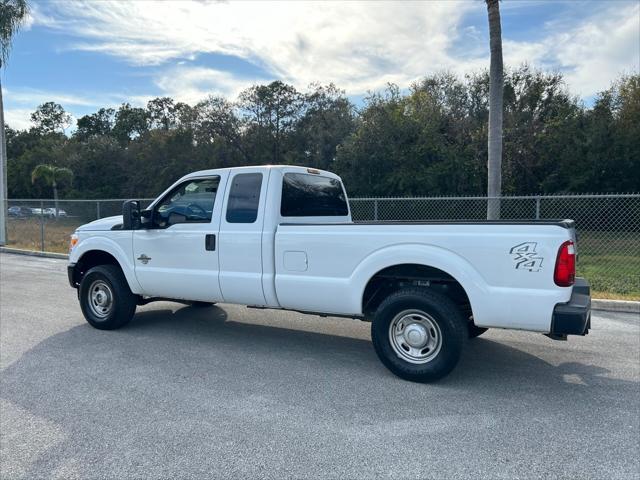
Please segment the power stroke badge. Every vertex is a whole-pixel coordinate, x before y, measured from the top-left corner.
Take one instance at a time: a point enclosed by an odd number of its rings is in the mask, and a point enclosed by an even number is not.
[[[527,270],[531,272],[537,272],[541,270],[543,261],[543,257],[538,256],[537,251],[536,253],[537,242],[524,242],[511,248],[509,253],[512,257],[515,264],[515,269],[523,270]]]

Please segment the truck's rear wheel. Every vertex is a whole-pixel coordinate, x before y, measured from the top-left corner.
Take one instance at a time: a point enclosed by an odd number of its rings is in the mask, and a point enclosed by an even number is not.
[[[378,356],[384,365],[395,374],[404,379],[417,382],[427,382],[434,381],[448,374],[458,363],[467,334],[466,320],[458,307],[446,296],[424,289],[403,289],[392,294],[381,303],[375,315],[371,328],[373,345]]]
[[[110,330],[120,328],[129,322],[135,313],[137,303],[136,297],[130,290],[125,277],[119,267],[114,265],[102,265],[91,268],[84,276],[79,287],[79,299],[82,311],[87,322],[95,328],[103,330]]]

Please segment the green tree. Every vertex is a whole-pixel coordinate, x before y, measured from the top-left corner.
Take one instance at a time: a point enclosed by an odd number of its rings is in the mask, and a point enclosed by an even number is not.
[[[126,145],[134,139],[143,136],[149,129],[149,116],[147,112],[144,108],[134,107],[127,103],[123,103],[115,114],[115,122],[112,133],[122,145]]]
[[[160,97],[149,101],[147,104],[147,109],[148,115],[153,127],[165,130],[175,127],[177,120],[177,115],[176,106],[173,100],[169,97]]]
[[[325,86],[314,84],[311,91],[303,96],[304,108],[304,113],[295,125],[295,146],[287,163],[297,163],[327,170],[331,169],[336,157],[337,148],[347,136],[353,132],[355,125],[354,119],[355,113],[354,107],[342,91],[332,84]]]
[[[240,94],[238,104],[243,115],[245,141],[251,146],[251,157],[258,163],[267,163],[278,164],[283,162],[283,151],[287,149],[295,125],[302,113],[303,103],[301,94],[292,86],[279,81],[275,81],[267,85],[259,85],[251,87]]]
[[[416,145],[419,126],[408,116],[404,114],[406,102],[401,95],[398,87],[390,84],[385,92],[370,94],[365,100],[365,107],[361,112],[355,132],[346,139],[338,148],[335,169],[342,177],[352,195],[398,195],[403,191],[408,195],[413,189],[407,182],[421,177],[420,172],[414,168],[420,161],[412,150]],[[404,175],[408,170],[413,172],[409,175]]]
[[[6,66],[14,37],[28,15],[29,8],[26,0],[2,0],[0,3],[0,245],[6,244],[6,226],[5,217],[6,213],[7,183],[7,152],[1,77],[2,71]]]
[[[114,126],[115,120],[115,110],[111,108],[100,108],[97,112],[92,114],[83,116],[77,120],[77,127],[75,135],[78,139],[85,140],[93,136],[103,136],[110,135]]]
[[[332,170],[342,176],[351,195],[405,196],[410,195],[482,195],[487,191],[490,76],[487,70],[460,77],[445,72],[425,76],[404,92],[392,84],[383,92],[370,94],[357,111],[338,87],[313,85],[304,93],[283,84],[255,86],[235,101],[213,96],[194,106],[176,102],[163,102],[173,108],[168,124],[159,115],[152,121],[148,110],[124,104],[114,113],[106,108],[81,118],[75,135],[68,137],[58,128],[6,129],[7,139],[9,197],[32,198],[50,195],[50,185],[31,181],[31,173],[40,163],[73,170],[73,186],[64,190],[65,195],[79,198],[155,196],[175,179],[193,170],[270,163],[302,164]],[[598,94],[591,108],[569,93],[561,74],[540,72],[526,65],[504,71],[502,191],[511,194],[636,191],[640,182],[637,160],[640,156],[640,82],[638,74],[621,77],[610,88]]]
[[[65,184],[70,183],[73,177],[73,173],[70,169],[48,164],[40,164],[35,167],[31,174],[32,182],[33,184],[39,181],[52,188],[55,202],[55,216],[58,217],[59,208],[58,195],[58,188]]]
[[[246,147],[242,134],[242,121],[236,112],[233,103],[221,97],[216,97],[210,96],[195,107],[198,116],[196,137],[199,142],[210,145],[217,143],[221,140],[229,145],[241,155],[244,162],[251,163],[251,158]]]
[[[71,117],[64,109],[61,105],[54,102],[47,102],[38,106],[35,112],[31,113],[31,119],[34,124],[36,129],[45,134],[60,132],[64,133],[65,129],[70,125]]]
[[[31,174],[34,168],[41,163],[61,165],[65,165],[65,158],[64,151],[67,140],[62,134],[43,135],[35,129],[17,131],[7,128],[8,177],[8,186],[9,198],[40,198],[52,195],[50,189],[44,190],[44,186],[39,183],[34,185],[31,181]]]
[[[73,171],[73,189],[67,190],[68,195],[81,198],[123,198],[129,195],[125,187],[130,175],[127,154],[127,150],[122,148],[116,139],[109,135],[93,135],[81,141],[71,142],[64,149],[62,157],[58,162]]]
[[[585,135],[587,146],[580,172],[581,181],[577,188],[587,188],[593,191],[613,192],[626,191],[636,192],[640,183],[640,169],[638,163],[640,156],[640,91],[640,74],[624,76],[613,83],[611,87],[597,96],[593,108],[586,114]]]
[[[426,78],[412,86],[409,96],[402,96],[397,86],[391,84],[385,93],[370,95],[365,101],[365,108],[361,111],[356,130],[339,146],[335,169],[343,178],[352,194],[380,196],[458,194],[479,193],[481,182],[478,157],[471,147],[476,123],[468,114],[470,102],[467,93],[467,86],[449,74],[439,74]]]

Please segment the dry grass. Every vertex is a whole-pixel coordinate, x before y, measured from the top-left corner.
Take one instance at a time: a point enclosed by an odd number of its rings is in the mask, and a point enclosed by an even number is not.
[[[22,219],[9,219],[7,226],[7,246],[17,248],[32,250],[41,250],[58,253],[68,253],[69,242],[69,238],[76,228],[86,222],[81,219],[66,218],[60,219],[41,219],[37,217]],[[44,249],[42,244],[44,240]]]

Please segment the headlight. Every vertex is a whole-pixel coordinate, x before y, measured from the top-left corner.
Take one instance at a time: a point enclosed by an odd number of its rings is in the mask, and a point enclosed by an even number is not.
[[[78,244],[79,240],[78,235],[75,233],[73,233],[70,237],[69,251],[70,253],[77,244]]]

